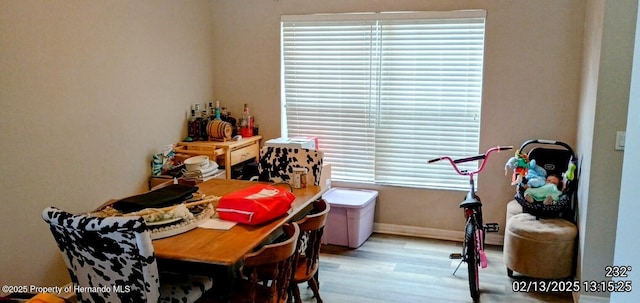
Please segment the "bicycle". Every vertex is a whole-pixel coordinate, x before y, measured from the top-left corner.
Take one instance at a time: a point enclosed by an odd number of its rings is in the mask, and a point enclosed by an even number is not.
[[[443,160],[447,160],[459,175],[468,176],[470,188],[464,199],[460,204],[460,208],[464,208],[464,214],[466,222],[464,232],[464,238],[461,254],[451,254],[449,259],[462,259],[452,274],[455,275],[460,266],[463,262],[467,263],[470,294],[474,301],[478,300],[480,295],[479,290],[479,284],[478,267],[487,268],[487,260],[484,248],[485,232],[499,232],[499,225],[496,223],[483,224],[482,205],[480,198],[475,191],[475,185],[474,176],[479,174],[484,168],[491,153],[500,151],[513,149],[513,146],[497,146],[489,149],[483,154],[453,160],[450,156],[443,156],[429,160],[428,163],[434,163]],[[456,164],[481,160],[479,167],[472,171],[462,170]]]

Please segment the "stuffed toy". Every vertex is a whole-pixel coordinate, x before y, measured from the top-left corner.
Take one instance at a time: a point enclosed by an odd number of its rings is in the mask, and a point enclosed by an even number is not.
[[[547,173],[545,169],[537,165],[536,160],[534,159],[529,162],[529,168],[526,175],[526,182],[529,187],[540,187],[545,185],[546,181]]]
[[[523,153],[520,153],[520,149],[515,152],[515,156],[510,158],[505,165],[505,176],[507,169],[512,169],[513,171],[512,181],[511,185],[514,185],[522,183],[523,179],[526,175],[529,167],[527,154]]]
[[[574,157],[571,157],[568,166],[567,170],[564,174],[563,172],[564,181],[573,181],[575,177],[575,171],[577,167],[576,165],[577,161]]]

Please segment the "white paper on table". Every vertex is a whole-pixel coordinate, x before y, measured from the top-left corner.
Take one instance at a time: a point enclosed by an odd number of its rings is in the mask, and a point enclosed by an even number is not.
[[[217,218],[210,218],[202,223],[197,227],[209,229],[228,230],[230,229],[238,223],[236,222],[228,221],[219,219]]]

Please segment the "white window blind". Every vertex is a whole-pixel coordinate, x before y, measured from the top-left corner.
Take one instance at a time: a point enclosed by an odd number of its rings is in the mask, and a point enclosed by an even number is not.
[[[467,189],[468,180],[457,175],[445,164],[427,164],[427,160],[442,155],[461,157],[479,153],[479,139],[484,37],[485,11],[470,11],[282,16],[282,76],[283,136],[318,136],[320,148],[325,152],[325,161],[332,164],[332,178],[336,180],[416,187]],[[476,168],[477,163],[468,163],[466,169]]]

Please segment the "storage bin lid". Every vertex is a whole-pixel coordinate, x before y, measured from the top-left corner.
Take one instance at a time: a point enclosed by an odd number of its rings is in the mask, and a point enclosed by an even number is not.
[[[345,188],[332,188],[323,195],[323,199],[330,203],[330,205],[335,205],[347,208],[361,208],[365,206],[369,203],[374,201],[378,194],[378,192],[374,190],[353,189]]]

